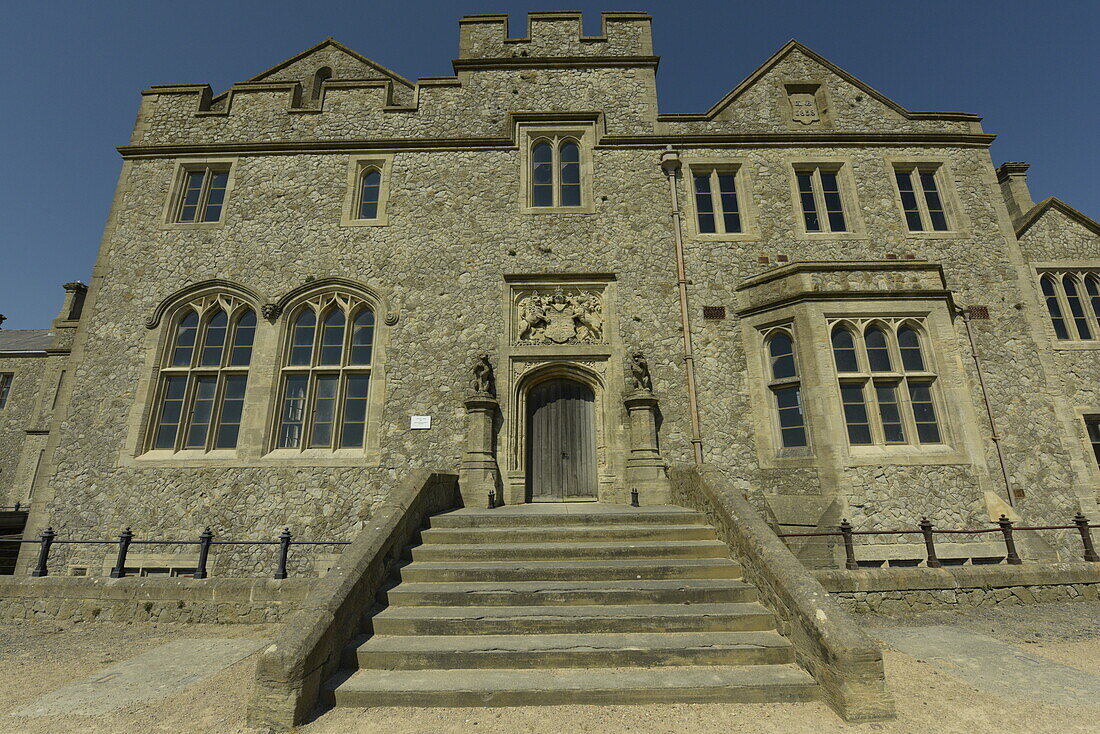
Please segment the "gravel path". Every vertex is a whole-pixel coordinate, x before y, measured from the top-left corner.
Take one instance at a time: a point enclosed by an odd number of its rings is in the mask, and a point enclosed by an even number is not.
[[[519,734],[564,730],[569,734],[669,733],[714,734],[735,732],[813,734],[837,731],[911,733],[1094,733],[1100,730],[1100,704],[1069,707],[1043,703],[1022,690],[1018,697],[1000,697],[974,689],[932,665],[887,648],[887,674],[898,705],[898,720],[879,724],[845,725],[823,704],[673,704],[634,706],[570,706],[493,709],[425,709],[385,708],[329,711],[300,729],[301,734],[344,734],[373,731],[386,734],[459,733]],[[159,702],[125,708],[106,715],[29,718],[10,717],[8,713],[45,692],[83,678],[107,666],[181,637],[271,637],[271,626],[64,624],[42,622],[0,623],[0,663],[6,685],[0,686],[0,731],[16,734],[62,734],[73,732],[252,734],[243,716],[251,692],[254,655]],[[1080,602],[1071,604],[997,608],[966,613],[936,612],[902,620],[867,615],[859,618],[871,635],[881,628],[951,625],[986,634],[1041,656],[1100,676],[1100,602]]]

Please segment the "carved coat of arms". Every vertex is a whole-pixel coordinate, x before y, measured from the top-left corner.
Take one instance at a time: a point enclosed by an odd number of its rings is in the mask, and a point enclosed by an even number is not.
[[[597,343],[602,341],[603,319],[602,310],[603,306],[602,299],[599,295],[583,290],[567,293],[559,286],[552,295],[543,295],[536,291],[520,299],[518,306],[517,341],[521,344]]]
[[[819,121],[820,117],[815,96],[813,93],[791,93],[788,98],[792,108],[792,117],[794,121],[808,125]]]

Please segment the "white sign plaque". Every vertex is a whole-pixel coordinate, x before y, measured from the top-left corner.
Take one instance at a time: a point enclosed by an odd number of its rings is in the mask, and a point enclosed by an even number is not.
[[[431,416],[421,415],[412,415],[410,422],[410,429],[431,429]]]

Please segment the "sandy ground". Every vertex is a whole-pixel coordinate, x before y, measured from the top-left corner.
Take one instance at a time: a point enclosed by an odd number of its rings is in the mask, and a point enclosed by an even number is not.
[[[424,709],[390,708],[326,711],[300,729],[301,734],[464,732],[507,734],[566,731],[570,734],[597,732],[601,734],[686,732],[691,734],[868,732],[921,733],[1100,732],[1100,705],[1072,707],[1047,704],[1022,691],[1018,697],[1002,697],[979,691],[926,663],[887,648],[885,666],[900,716],[893,722],[846,726],[824,704],[571,706],[482,709]],[[273,627],[197,625],[123,625],[104,623],[68,624],[36,622],[0,624],[0,732],[23,734],[82,732],[251,734],[243,715],[252,687],[253,656],[160,701],[136,705],[102,716],[11,717],[9,712],[48,691],[83,678],[111,664],[181,637],[269,637]],[[937,612],[903,620],[869,616],[859,618],[869,632],[893,626],[954,625],[986,634],[1063,664],[1100,676],[1100,603],[1081,603],[995,609],[965,614]]]

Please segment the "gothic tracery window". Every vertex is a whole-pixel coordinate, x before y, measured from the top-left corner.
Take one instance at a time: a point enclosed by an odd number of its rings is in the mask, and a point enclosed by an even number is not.
[[[877,320],[861,324],[851,319],[834,324],[830,335],[839,385],[840,400],[850,445],[912,445],[939,444],[943,442],[937,415],[936,374],[931,370],[920,326],[908,320]]]
[[[356,297],[340,293],[327,293],[311,299],[291,313],[288,346],[283,364],[275,447],[279,449],[351,449],[364,447],[374,339],[375,315],[369,305]]]
[[[149,448],[169,451],[231,449],[237,447],[256,325],[256,315],[249,306],[230,296],[216,295],[198,299],[180,308],[171,323],[170,335],[159,372],[159,380]]]
[[[1100,337],[1100,273],[1091,271],[1045,272],[1040,276],[1040,288],[1056,338],[1061,341],[1078,340],[1091,341]]]
[[[571,137],[550,139],[542,138],[535,141],[531,148],[530,161],[530,205],[534,207],[580,207],[582,203],[581,158],[580,146],[577,140]]]

